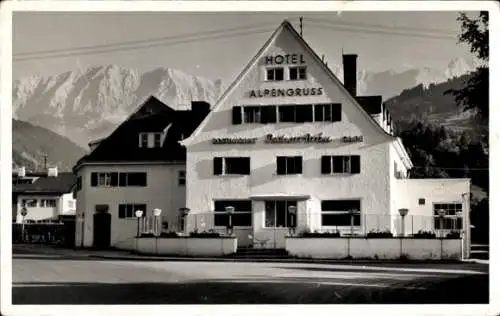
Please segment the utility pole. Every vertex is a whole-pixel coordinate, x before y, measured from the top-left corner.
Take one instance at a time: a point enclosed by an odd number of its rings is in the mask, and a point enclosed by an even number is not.
[[[300,23],[300,35],[302,38],[303,34],[303,18],[302,15],[299,19]]]

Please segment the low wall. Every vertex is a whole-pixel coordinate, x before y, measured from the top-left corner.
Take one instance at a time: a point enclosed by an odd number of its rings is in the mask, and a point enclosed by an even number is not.
[[[201,238],[187,237],[169,238],[161,237],[157,238],[153,237],[136,238],[136,251],[145,254],[172,255],[199,256],[221,256],[235,253],[237,249],[237,238]]]
[[[462,257],[462,239],[425,239],[403,238],[307,238],[287,237],[285,242],[288,253],[293,256],[309,258],[318,258],[341,259],[349,258],[356,259],[398,259],[404,257],[413,260],[460,260]]]

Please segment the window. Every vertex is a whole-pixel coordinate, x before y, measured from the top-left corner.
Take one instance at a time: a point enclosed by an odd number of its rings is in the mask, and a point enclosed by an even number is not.
[[[277,174],[279,175],[296,174],[302,174],[302,157],[300,156],[287,157],[283,156],[278,156],[277,159]]]
[[[353,221],[353,226],[360,226],[360,200],[323,200],[321,203],[322,217],[321,215],[322,226],[351,226],[351,217]],[[355,210],[358,212],[352,215],[351,215],[349,210]]]
[[[434,225],[435,229],[444,229],[449,230],[462,229],[462,203],[437,203],[433,204],[434,216]],[[441,224],[441,219],[439,216],[439,210],[444,210],[445,214]]]
[[[232,121],[233,125],[237,125],[242,123],[242,107],[238,106],[236,106],[232,108]]]
[[[421,205],[425,205],[425,199],[424,198],[420,198],[419,200],[418,198],[418,204]]]
[[[360,174],[360,156],[354,155],[356,156],[322,156],[321,161],[321,174],[334,174],[338,173],[351,174]]]
[[[243,111],[244,115],[244,123],[260,123],[261,121],[261,108],[257,106],[246,106],[248,107],[244,107]]]
[[[143,211],[143,213],[142,217],[145,217],[146,213],[146,204],[119,204],[119,206],[118,217],[123,219],[124,218],[135,218],[135,213],[138,209]]]
[[[306,78],[306,67],[290,67],[289,70],[289,74],[290,80],[305,80]]]
[[[280,81],[284,80],[284,69],[280,67],[276,67],[278,68],[268,68],[266,74],[267,75],[266,78],[267,81]]]
[[[25,207],[37,207],[38,202],[37,199],[23,199],[22,202],[22,206]]]
[[[214,169],[214,175],[227,175],[231,174],[240,175],[250,175],[250,157],[216,157],[213,159]]]
[[[313,122],[313,106],[311,105],[296,105],[295,108],[296,113],[295,114],[295,122],[301,123],[306,122]]]
[[[231,206],[235,208],[234,212],[231,217],[231,222],[232,226],[247,227],[252,227],[252,204],[250,200],[218,200],[214,202],[214,226],[220,226],[227,227],[229,220],[229,216],[225,209],[227,206]]]
[[[276,123],[277,121],[277,107],[275,106],[261,106],[261,123]]]
[[[161,140],[162,134],[160,133],[154,133],[154,147],[157,148],[161,148],[162,146]]]
[[[265,201],[265,227],[271,228],[280,227],[296,227],[297,223],[297,211],[293,219],[289,211],[289,207],[293,206],[297,207],[297,201]]]
[[[54,199],[41,199],[40,202],[40,207],[56,207],[56,200]]]
[[[185,186],[186,182],[186,172],[184,171],[179,171],[178,174],[178,185],[181,186]]]
[[[142,148],[147,148],[148,146],[148,133],[139,133],[139,147]]]
[[[314,120],[316,122],[334,122],[341,121],[341,104],[333,103],[335,104],[318,104],[314,105],[314,111],[315,115]]]
[[[127,173],[123,172],[107,172],[101,173],[93,172],[91,175],[91,187],[114,187],[121,186],[119,187],[132,186],[147,186],[147,173],[143,172],[131,172]]]

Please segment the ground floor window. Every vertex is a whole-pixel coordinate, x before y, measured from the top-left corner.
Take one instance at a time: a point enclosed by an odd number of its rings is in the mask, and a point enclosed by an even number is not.
[[[361,221],[360,216],[361,205],[360,200],[323,200],[321,203],[321,215],[322,226],[360,226]],[[351,210],[355,210],[354,214],[351,214]],[[353,221],[351,225],[351,216]]]
[[[56,200],[54,199],[41,199],[40,202],[40,207],[56,207]]]
[[[230,206],[234,207],[234,212],[231,216],[231,222],[232,226],[245,227],[252,227],[252,202],[249,200],[215,200],[214,203],[214,225],[221,227],[227,227],[229,223],[229,215],[226,211],[226,207]]]
[[[292,215],[290,211],[290,206],[297,208],[297,201],[265,201],[265,227],[271,228],[280,227],[296,227],[296,222],[297,212],[295,212],[295,215]]]
[[[445,229],[449,230],[462,229],[463,225],[462,216],[462,203],[433,203],[434,221],[434,228],[438,230],[439,229]],[[439,210],[443,210],[445,215],[442,220],[439,215]]]

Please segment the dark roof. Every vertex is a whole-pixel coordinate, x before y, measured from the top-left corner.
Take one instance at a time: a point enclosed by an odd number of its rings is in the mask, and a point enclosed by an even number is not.
[[[30,184],[13,184],[12,191],[14,193],[55,193],[60,194],[67,193],[71,192],[73,186],[76,182],[76,175],[70,172],[61,172],[55,177],[50,177],[46,175],[40,177],[34,180],[34,182]]]
[[[114,131],[110,136],[100,142],[100,144],[89,154],[85,156],[78,161],[77,166],[86,162],[125,162],[148,161],[185,161],[186,157],[186,149],[178,143],[181,137],[187,138],[207,115],[210,110],[210,104],[200,101],[192,102],[192,109],[187,111],[176,111],[163,103],[154,97],[150,97],[143,105]],[[139,142],[139,133],[144,132],[160,132],[168,128],[167,136],[161,148],[141,148],[138,146]]]
[[[382,96],[378,95],[379,96],[356,96],[355,98],[358,102],[368,114],[372,115],[373,114],[377,114],[381,113],[382,109]]]

